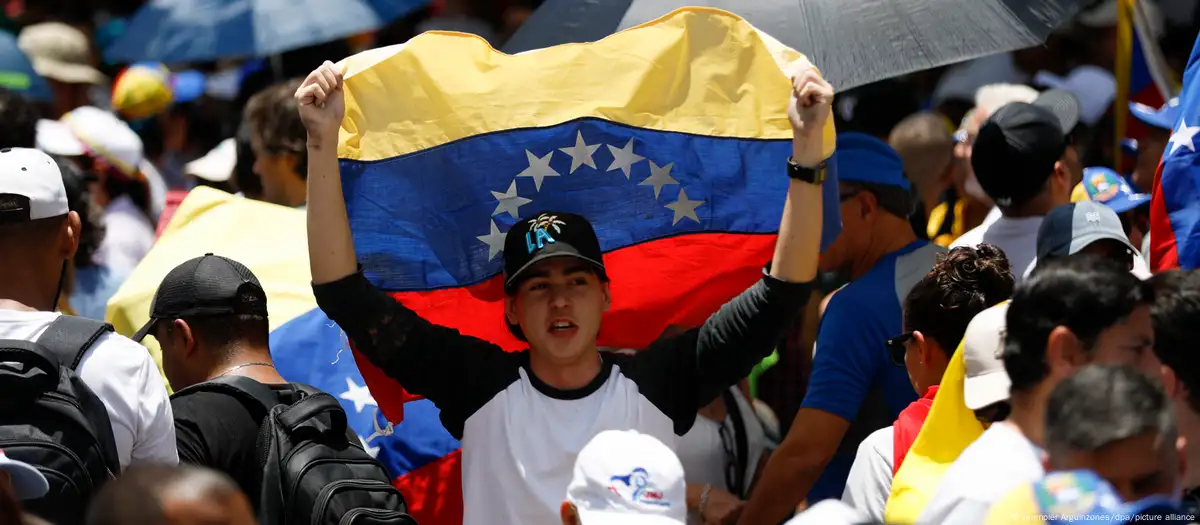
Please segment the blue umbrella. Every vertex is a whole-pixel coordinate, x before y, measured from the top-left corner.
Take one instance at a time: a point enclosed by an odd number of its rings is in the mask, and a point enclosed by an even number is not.
[[[380,28],[393,20],[428,4],[430,0],[151,0],[130,19],[124,34],[105,51],[105,58],[111,63],[124,63],[147,60],[168,63],[206,61],[227,58],[270,55],[338,39]]]
[[[23,94],[36,101],[49,101],[53,99],[48,83],[39,75],[35,72],[30,61],[19,48],[15,36],[5,31],[0,31],[0,87]]]

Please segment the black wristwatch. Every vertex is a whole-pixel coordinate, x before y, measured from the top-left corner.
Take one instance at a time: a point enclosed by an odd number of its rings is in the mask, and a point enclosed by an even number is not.
[[[801,166],[796,163],[793,158],[789,157],[787,162],[788,166],[788,176],[793,179],[816,185],[820,185],[827,179],[827,161],[823,161],[815,167],[810,168]]]

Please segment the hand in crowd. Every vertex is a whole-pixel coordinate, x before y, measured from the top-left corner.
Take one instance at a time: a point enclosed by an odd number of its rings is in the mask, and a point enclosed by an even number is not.
[[[710,492],[701,513],[704,525],[726,525],[736,523],[745,502],[729,492],[714,488]]]
[[[823,139],[824,128],[831,114],[831,106],[834,95],[833,87],[822,78],[818,70],[807,58],[801,57],[789,65],[785,70],[792,83],[792,92],[788,110],[789,119],[794,131],[794,145],[795,161],[802,166],[815,166],[825,159]]]
[[[345,103],[342,89],[343,75],[338,66],[326,60],[322,65],[309,74],[295,93],[300,115],[307,132],[310,146],[318,146],[330,141],[336,142],[339,128],[345,113]]]

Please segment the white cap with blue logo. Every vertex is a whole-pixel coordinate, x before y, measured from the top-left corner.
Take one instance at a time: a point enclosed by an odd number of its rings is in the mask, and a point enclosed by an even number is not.
[[[683,468],[676,454],[657,438],[631,430],[611,430],[599,433],[581,450],[575,462],[573,476],[567,491],[566,500],[575,505],[582,525],[684,525],[687,519],[686,486]]]

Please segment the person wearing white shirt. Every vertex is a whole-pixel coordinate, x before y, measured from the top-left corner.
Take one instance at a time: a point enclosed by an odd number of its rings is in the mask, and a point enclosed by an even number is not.
[[[1001,106],[982,124],[971,148],[971,165],[976,178],[985,193],[996,203],[1000,216],[965,233],[952,243],[951,247],[975,245],[985,243],[996,245],[1006,253],[1019,282],[1021,273],[1035,257],[1037,234],[1043,216],[1056,206],[1070,202],[1071,189],[1082,179],[1082,167],[1069,137],[1079,120],[1079,104],[1071,94],[1063,91],[1050,90],[1037,97],[1032,103],[1012,102]]]
[[[0,201],[0,290],[0,339],[35,341],[60,314],[54,310],[61,290],[64,264],[73,256],[78,246],[81,223],[77,213],[68,209],[65,189],[58,166],[48,155],[37,150],[20,148],[0,149],[0,195],[7,200]],[[141,462],[177,463],[173,418],[165,385],[151,356],[145,348],[122,336],[109,332],[98,338],[82,356],[76,372],[107,409],[121,468]]]
[[[1088,256],[1045,261],[1027,280],[1018,285],[1006,314],[1005,339],[1002,354],[1005,371],[1010,381],[1011,413],[1006,420],[993,424],[953,462],[946,471],[935,494],[917,520],[917,525],[983,524],[991,505],[1021,483],[1034,482],[1045,474],[1043,463],[1046,403],[1052,388],[1087,363],[1140,365],[1152,351],[1154,335],[1150,317],[1153,295],[1151,286],[1110,261]]]

